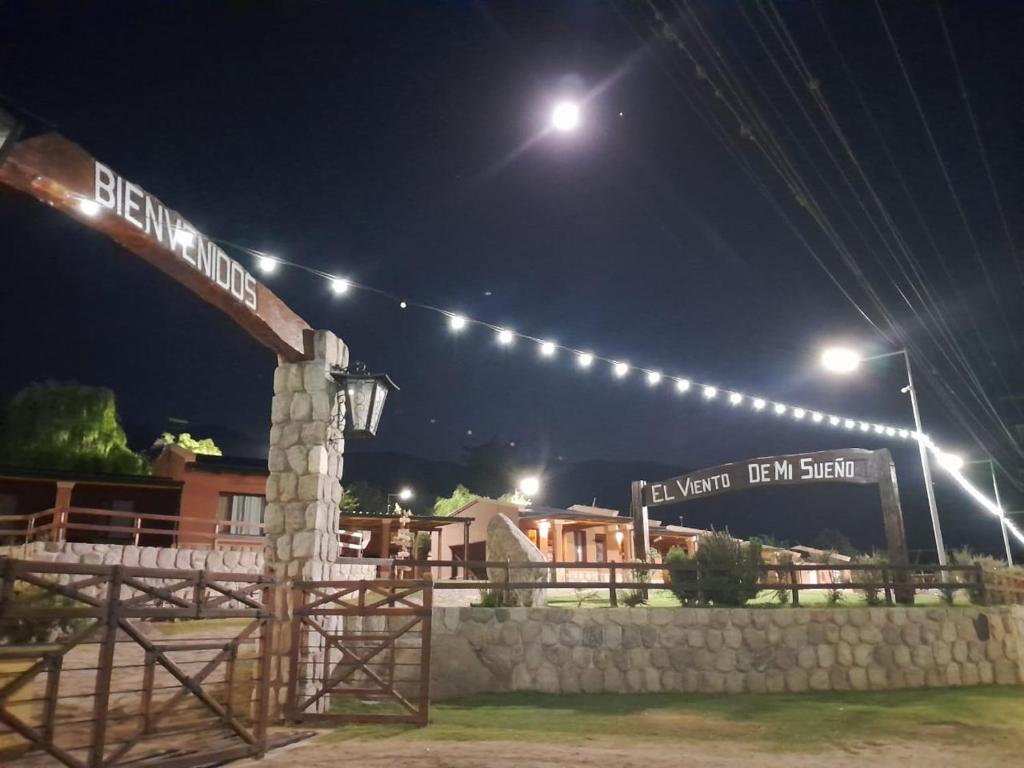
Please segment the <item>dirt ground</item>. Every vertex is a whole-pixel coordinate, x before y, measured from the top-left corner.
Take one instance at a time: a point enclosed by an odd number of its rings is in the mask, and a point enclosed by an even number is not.
[[[406,742],[400,740],[335,742],[319,737],[270,753],[263,761],[249,761],[233,764],[236,768],[333,768],[350,765],[366,768],[391,768],[396,765],[408,768],[550,768],[565,766],[592,766],[596,768],[748,768],[754,764],[759,768],[860,768],[982,768],[1017,765],[1021,754],[920,741],[866,743],[856,748],[815,750],[811,752],[767,750],[761,746],[730,743],[687,742],[624,745],[596,740],[583,745],[525,744],[518,742],[472,742],[452,741]]]

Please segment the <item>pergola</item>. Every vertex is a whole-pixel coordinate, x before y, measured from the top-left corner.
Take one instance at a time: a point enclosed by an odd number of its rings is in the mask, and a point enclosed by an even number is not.
[[[401,527],[401,517],[395,514],[342,514],[339,519],[339,529],[344,532],[363,531],[370,531],[369,544],[376,554],[371,556],[386,558],[390,556],[391,535]],[[437,534],[436,543],[436,551],[440,552],[440,531],[447,525],[462,524],[464,541],[468,549],[469,535],[469,527],[475,518],[467,517],[416,516],[409,516],[407,526],[412,533],[427,532],[432,535]],[[364,548],[358,548],[357,557],[367,556]],[[379,547],[372,547],[374,541],[379,542]]]

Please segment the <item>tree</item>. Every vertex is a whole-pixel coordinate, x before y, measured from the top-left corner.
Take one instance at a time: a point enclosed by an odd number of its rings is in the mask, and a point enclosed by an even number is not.
[[[351,514],[383,514],[387,511],[386,494],[382,489],[362,481],[356,481],[344,486],[340,509],[344,512]]]
[[[478,490],[481,494],[495,499],[514,486],[514,479],[517,469],[514,449],[507,442],[494,436],[490,440],[482,444],[465,448],[465,462],[467,470],[467,480],[472,487]]]
[[[847,536],[836,529],[827,528],[819,531],[813,540],[811,546],[818,549],[835,552],[847,556],[855,556],[860,554],[859,550],[855,547]]]
[[[145,459],[129,449],[126,436],[119,422],[114,393],[107,388],[91,387],[74,384],[45,383],[30,385],[16,394],[5,409],[0,427],[0,462],[10,465],[52,470],[131,474],[148,474],[149,466]]]
[[[481,498],[481,496],[469,490],[466,486],[459,484],[453,491],[449,497],[439,497],[435,502],[433,509],[433,516],[450,516],[463,507],[475,500]]]
[[[205,455],[222,456],[222,451],[214,442],[212,438],[197,439],[192,437],[190,433],[184,432],[176,436],[168,432],[164,432],[161,437],[162,442],[166,445],[171,445],[176,444],[192,453]]]

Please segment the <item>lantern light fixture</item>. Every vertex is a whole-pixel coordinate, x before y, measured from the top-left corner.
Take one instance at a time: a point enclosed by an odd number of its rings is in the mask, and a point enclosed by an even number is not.
[[[338,415],[336,425],[345,439],[365,439],[374,437],[377,433],[386,400],[391,392],[400,390],[386,374],[367,374],[364,364],[358,363],[348,369],[336,368],[330,374],[339,387],[338,399],[344,397],[344,408],[337,408]]]

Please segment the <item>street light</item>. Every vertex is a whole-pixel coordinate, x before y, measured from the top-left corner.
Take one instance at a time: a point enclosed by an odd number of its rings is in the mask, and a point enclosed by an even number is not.
[[[396,499],[403,502],[408,502],[415,496],[414,491],[408,487],[403,487],[396,493],[391,493],[387,494],[386,503],[386,510],[390,512],[392,499]]]
[[[564,101],[557,104],[552,111],[551,120],[552,126],[557,130],[561,132],[571,132],[578,126],[580,119],[580,112],[578,104],[568,101]]]
[[[534,476],[528,476],[520,479],[518,486],[518,490],[526,497],[530,499],[538,494],[540,490],[540,481],[538,477]]]
[[[867,357],[863,357],[853,349],[834,347],[824,350],[821,357],[822,366],[834,373],[848,374],[858,369],[862,362],[877,360],[894,356],[902,355],[906,365],[907,384],[901,391],[910,395],[917,440],[929,507],[939,564],[946,565],[947,559],[941,529],[924,435],[908,351],[904,349]]]
[[[995,463],[993,458],[970,461],[966,464],[988,464],[990,471],[995,500],[996,505],[1001,512],[1000,521],[1006,556],[1008,566],[1013,566],[1013,557],[1009,539],[1006,514],[1007,514],[1001,503],[995,468]]]

